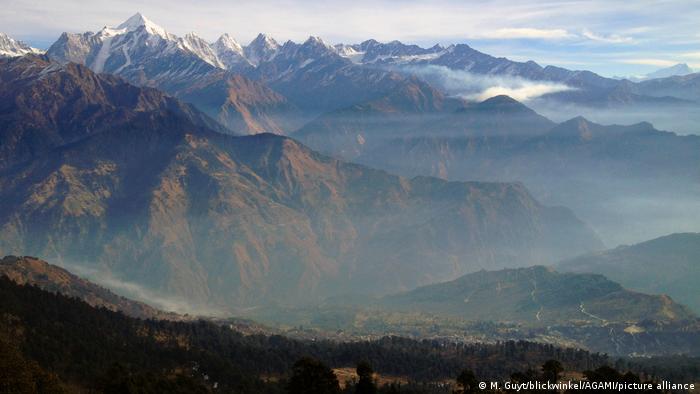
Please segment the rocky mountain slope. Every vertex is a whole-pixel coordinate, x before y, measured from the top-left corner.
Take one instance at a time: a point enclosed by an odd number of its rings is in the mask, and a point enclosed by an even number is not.
[[[154,89],[138,88],[110,75],[96,75],[84,66],[73,64],[60,65],[43,56],[30,56],[10,59],[0,59],[0,120],[2,132],[0,136],[0,169],[14,163],[29,160],[60,146],[70,144],[92,135],[115,129],[135,129],[144,126],[155,117],[175,119],[186,119],[192,126],[224,131],[219,124],[188,105],[182,103]]]
[[[408,179],[322,156],[290,139],[267,134],[248,137],[230,137],[197,124],[201,116],[173,116],[166,101],[143,110],[131,122],[73,139],[47,152],[33,156],[31,161],[10,158],[0,174],[0,252],[57,257],[112,272],[117,277],[163,292],[187,297],[194,303],[210,303],[225,307],[254,305],[270,300],[299,301],[346,291],[383,293],[447,279],[475,269],[554,260],[601,248],[600,240],[567,209],[545,207],[532,198],[522,185],[502,183],[462,183],[422,177]],[[93,93],[82,88],[90,84],[77,83],[55,86],[50,102],[37,101],[36,105],[53,105],[57,113],[77,113],[81,101],[62,98],[63,94],[90,98]],[[113,80],[80,67],[48,65],[59,80],[74,74],[101,86]],[[77,117],[67,126],[37,126],[32,130],[39,141],[68,127],[87,131],[92,118]],[[24,58],[13,65],[20,75],[47,67],[42,58]],[[46,82],[45,73],[39,72],[20,85],[16,94],[21,97]],[[37,114],[10,108],[6,116],[31,125]],[[110,113],[128,113],[130,101],[123,105],[116,103]],[[142,89],[134,88],[134,98],[145,94]]]
[[[285,134],[296,129],[307,120],[300,111],[285,97],[262,84],[239,75],[226,76],[224,72],[219,72],[205,78],[201,78],[179,92],[177,97],[186,102],[194,103],[198,109],[215,119],[229,130],[244,134],[254,134],[266,132],[278,134]]]

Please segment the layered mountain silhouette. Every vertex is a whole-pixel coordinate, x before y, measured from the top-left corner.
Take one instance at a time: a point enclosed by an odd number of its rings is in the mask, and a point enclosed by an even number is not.
[[[364,103],[329,112],[308,123],[291,136],[296,139],[324,153],[348,160],[357,158],[366,150],[381,144],[389,139],[404,135],[410,135],[411,131],[416,129],[417,124],[425,125],[461,108],[466,104],[461,100],[447,97],[442,93],[421,80],[412,78],[387,95]]]
[[[645,81],[639,83],[636,88],[640,93],[649,95],[662,97],[667,96],[675,97],[696,102],[700,99],[700,73],[694,73],[692,74],[673,76]]]
[[[73,136],[69,130],[89,130],[94,118],[75,116],[66,127],[59,123],[40,128],[42,116],[12,105],[3,114],[19,124],[38,124],[31,131],[41,144],[54,134],[72,136],[35,150],[29,138],[26,156],[7,155],[0,177],[0,251],[5,254],[60,256],[63,260],[104,269],[125,280],[137,282],[156,290],[189,297],[193,302],[210,302],[221,305],[250,305],[272,300],[297,301],[349,290],[382,293],[446,279],[483,267],[500,267],[559,259],[602,247],[595,235],[567,209],[541,206],[521,184],[448,182],[426,177],[407,179],[325,157],[290,139],[269,134],[247,137],[231,137],[206,128],[208,118],[160,95],[159,100],[140,109],[132,121]],[[122,82],[79,66],[50,63],[41,57],[10,59],[4,68],[25,77],[13,93],[21,98],[48,84],[53,88],[50,104],[57,114],[93,114],[81,108],[83,101],[67,97],[93,97],[94,88]],[[108,101],[111,113],[128,114],[133,102]],[[129,86],[137,99],[151,91]],[[35,94],[34,106],[50,105]],[[73,83],[51,85],[51,81],[74,79]]]
[[[375,101],[324,114],[292,135],[312,148],[337,157],[356,161],[372,160],[373,153],[385,147],[400,149],[414,138],[447,139],[469,139],[488,140],[492,146],[509,145],[526,137],[544,134],[556,124],[508,96],[496,96],[479,103],[469,103],[448,97],[424,82],[415,79],[414,84]],[[392,160],[397,158],[390,154],[385,160]],[[419,163],[426,163],[423,157]]]
[[[647,122],[626,126],[597,124],[579,116],[557,125],[522,106],[501,103],[499,113],[489,115],[487,103],[507,102],[511,100],[496,97],[481,104],[472,105],[438,121],[414,122],[414,128],[368,127],[351,129],[353,133],[360,131],[362,136],[380,135],[385,138],[363,137],[362,149],[347,151],[338,150],[335,145],[325,145],[320,136],[334,134],[333,130],[345,130],[334,125],[346,125],[339,121],[314,122],[315,129],[304,128],[298,138],[317,149],[341,157],[349,156],[353,161],[406,176],[429,175],[451,180],[506,181],[522,181],[541,199],[551,204],[570,206],[613,244],[639,241],[665,232],[693,230],[692,223],[696,210],[692,202],[700,184],[700,158],[696,153],[700,147],[700,137],[691,135],[684,136],[658,130]],[[634,210],[630,204],[643,204],[656,211],[639,210]],[[687,202],[674,207],[665,202],[674,200]]]
[[[697,289],[697,284],[700,273],[700,234],[694,233],[681,233],[669,235],[633,245],[619,247],[609,250],[586,255],[565,261],[558,264],[559,269],[564,271],[597,273],[605,275],[631,289],[647,292],[668,294],[678,301],[690,307],[697,312],[700,308],[700,295]]]
[[[469,168],[473,177],[479,179],[497,178],[504,179],[520,179],[527,182],[536,177],[558,180],[558,176],[591,173],[601,177],[626,175],[641,178],[651,178],[658,175],[673,176],[679,179],[697,179],[698,157],[693,153],[700,145],[700,139],[696,136],[683,136],[657,130],[649,122],[628,126],[600,125],[578,117],[552,127],[552,123],[534,113],[529,114],[530,119],[526,120],[516,110],[485,118],[501,124],[502,134],[514,136],[528,135],[527,128],[518,126],[530,122],[551,128],[543,130],[535,126],[526,139],[498,139],[499,132],[489,133],[490,129],[481,125],[473,135],[461,135],[435,136],[429,131],[413,138],[397,138],[369,152],[357,160],[386,168],[397,169],[400,165],[386,166],[380,164],[379,160],[401,160],[408,166],[417,166],[427,160],[420,160],[431,156],[434,160],[447,156],[451,157],[455,175]],[[416,154],[425,157],[407,157],[399,152],[421,144],[427,145],[432,142],[453,145],[449,151],[428,151],[414,150]],[[426,174],[426,169],[413,168],[400,173],[417,173]],[[496,160],[501,163],[497,167],[488,163]],[[398,152],[391,153],[392,148]]]

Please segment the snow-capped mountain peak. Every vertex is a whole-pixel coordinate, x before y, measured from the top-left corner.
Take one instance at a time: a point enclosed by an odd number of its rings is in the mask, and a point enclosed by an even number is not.
[[[272,38],[261,32],[249,45],[244,48],[244,52],[245,56],[252,64],[256,65],[263,61],[269,60],[276,55],[277,51],[280,49],[280,45]]]
[[[40,54],[44,52],[40,50],[33,48],[19,40],[16,40],[3,33],[0,33],[0,57],[14,57],[21,56],[32,53],[33,54]]]
[[[279,48],[280,45],[278,44],[276,40],[266,34],[262,33],[261,33],[248,45],[261,45],[268,48]]]
[[[325,46],[329,48],[332,48],[332,46],[324,41],[321,37],[317,36],[308,36],[310,37],[306,40],[305,44],[316,44]]]
[[[250,66],[251,64],[245,56],[243,47],[232,37],[228,34],[224,34],[216,41],[210,45],[223,65],[228,69],[235,68],[241,66]]]
[[[179,46],[184,49],[193,53],[203,60],[212,65],[219,68],[226,68],[219,59],[213,48],[203,39],[193,32],[188,33],[182,38],[178,40]]]
[[[304,43],[299,46],[295,45],[296,49],[295,50],[296,55],[308,61],[312,61],[330,54],[337,55],[337,49],[319,37],[315,36],[310,36]]]
[[[351,61],[356,64],[361,64],[363,59],[366,52],[358,45],[337,44],[334,48],[337,54]]]
[[[674,76],[681,76],[690,74],[694,72],[686,63],[680,63],[673,66],[660,69],[646,75],[645,78],[646,79],[664,78]]]
[[[224,34],[220,36],[218,40],[212,44],[216,48],[232,50],[239,53],[243,52],[242,46],[232,37],[228,33],[224,33]]]
[[[141,14],[138,12],[118,26],[117,29],[122,29],[126,31],[134,31],[142,27],[144,27],[146,31],[152,34],[160,36],[166,39],[170,38],[170,34],[163,28]]]

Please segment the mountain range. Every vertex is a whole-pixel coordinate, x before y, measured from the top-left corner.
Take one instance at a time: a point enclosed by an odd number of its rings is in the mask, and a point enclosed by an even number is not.
[[[135,85],[156,87],[193,104],[237,134],[268,132],[289,134],[320,114],[380,99],[400,88],[416,75],[443,91],[459,96],[468,92],[489,92],[482,82],[467,83],[474,75],[478,81],[494,77],[502,81],[513,80],[512,86],[538,84],[546,88],[539,99],[560,107],[581,106],[600,108],[627,108],[629,113],[638,112],[644,108],[660,108],[685,114],[698,104],[699,97],[693,83],[698,74],[691,74],[680,80],[676,77],[654,79],[640,83],[603,77],[589,71],[574,71],[552,66],[542,67],[533,61],[519,62],[482,53],[465,44],[424,48],[395,41],[383,43],[372,40],[350,45],[332,45],[317,37],[311,37],[303,43],[287,42],[281,44],[263,33],[247,45],[240,45],[229,33],[210,43],[193,33],[178,38],[139,13],[116,27],[106,27],[95,33],[64,33],[47,51],[48,56],[60,62],[73,62],[86,65],[94,71],[120,75]],[[446,84],[442,75],[457,72],[465,75]],[[456,80],[461,87],[455,91],[452,86]],[[232,95],[232,83],[238,93]],[[237,81],[229,81],[236,74]]]
[[[609,245],[675,231],[696,230],[700,139],[659,130],[646,121],[629,125],[605,125],[580,117],[555,122],[529,107],[541,101],[629,112],[649,105],[657,109],[697,108],[699,73],[640,81],[608,79],[596,74],[493,57],[463,44],[425,48],[396,41],[332,45],[313,35],[302,43],[279,43],[263,33],[245,46],[226,33],[212,44],[192,33],[179,38],[138,13],[120,25],[86,33],[65,33],[43,54],[4,35],[0,37],[0,185],[0,253],[43,256],[105,272],[127,284],[190,300],[195,307],[209,305],[230,310],[270,303],[305,303],[348,292],[382,295],[449,280],[474,271],[550,263],[603,249],[600,237]],[[486,86],[497,81],[543,88],[545,93],[520,100],[495,92],[512,86]],[[452,86],[456,77],[474,82],[474,86]],[[637,295],[616,290],[603,283],[622,298],[634,299]]]
[[[550,204],[570,206],[597,230],[611,245],[633,242],[676,231],[695,231],[700,207],[694,202],[700,186],[700,138],[695,135],[683,135],[657,130],[648,121],[626,126],[598,124],[580,116],[557,124],[510,97],[496,96],[479,103],[460,103],[442,106],[451,100],[427,84],[412,92],[324,114],[291,136],[324,153],[406,176],[427,175],[456,181],[472,180],[485,181],[504,180],[524,182],[538,198]],[[641,211],[630,207],[644,206]],[[676,204],[666,203],[676,199]]]
[[[323,156],[288,138],[267,134],[245,137],[229,136],[210,128],[211,118],[153,89],[139,88],[76,64],[61,65],[43,57],[27,56],[0,61],[0,81],[8,85],[1,90],[12,94],[0,114],[4,118],[2,134],[15,145],[3,153],[0,174],[0,253],[48,256],[110,272],[118,278],[196,302],[228,307],[250,306],[269,301],[296,302],[349,291],[380,294],[446,279],[480,268],[526,265],[539,261],[555,261],[603,247],[593,232],[566,208],[542,206],[519,183],[450,182],[428,177],[405,178]],[[98,121],[119,115],[119,121]]]
[[[632,291],[599,274],[557,272],[552,267],[532,266],[526,268],[478,271],[447,282],[438,283],[380,297],[341,296],[329,298],[315,305],[294,308],[271,306],[246,311],[248,317],[286,330],[287,335],[325,336],[341,341],[364,340],[389,333],[412,338],[461,342],[500,342],[512,340],[533,341],[627,357],[647,357],[676,354],[695,355],[700,351],[698,340],[699,320],[693,311],[666,295],[657,295]]]

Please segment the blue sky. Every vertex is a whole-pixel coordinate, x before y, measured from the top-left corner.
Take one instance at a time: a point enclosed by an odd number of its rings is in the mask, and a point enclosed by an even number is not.
[[[169,0],[127,0],[117,1],[95,0],[2,0],[3,4],[0,16],[0,30],[39,47],[47,47],[64,31],[78,32],[99,30],[103,26],[115,26],[138,11],[173,33],[180,35],[192,31],[212,41],[225,31],[246,44],[259,32],[267,32],[279,41],[304,39],[310,35],[317,35],[332,43],[361,41],[370,38],[386,41],[397,39],[404,42],[430,46],[434,44],[466,43],[484,52],[517,60],[534,60],[543,65],[552,64],[574,69],[587,69],[606,75],[638,75],[681,62],[700,70],[700,2],[675,0],[647,1],[640,0],[538,1],[499,0],[465,1],[450,0],[430,1],[371,0],[311,1],[276,0],[238,1],[206,0],[193,1]]]

